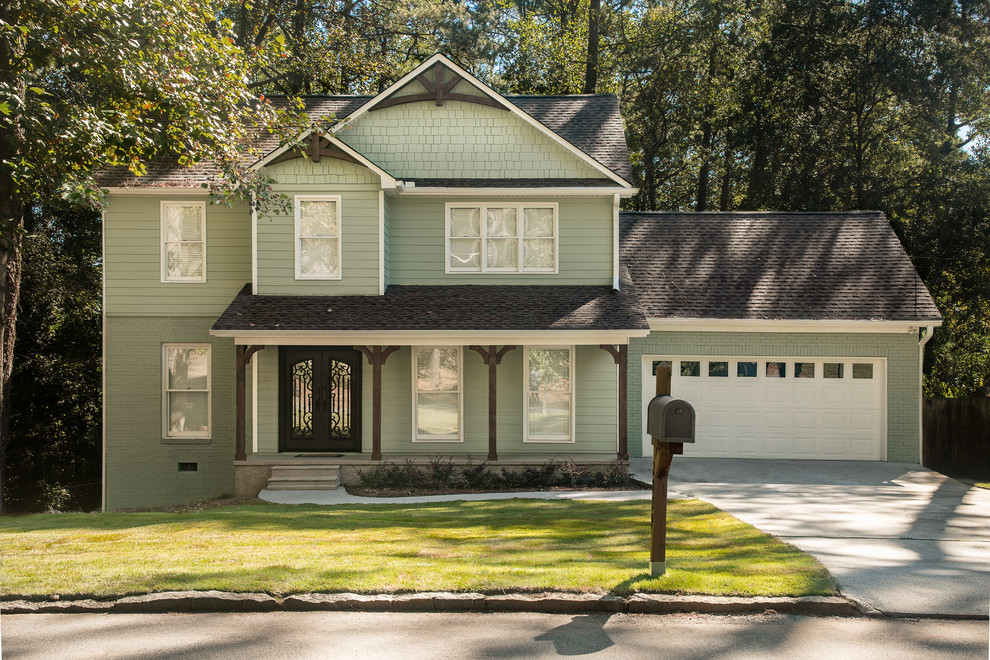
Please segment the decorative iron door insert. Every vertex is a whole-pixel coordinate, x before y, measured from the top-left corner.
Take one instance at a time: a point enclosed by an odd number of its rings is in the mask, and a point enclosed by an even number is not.
[[[361,354],[354,349],[329,347],[297,348],[281,348],[280,355],[280,451],[322,452],[327,451],[359,452],[361,448],[360,420],[361,368]]]

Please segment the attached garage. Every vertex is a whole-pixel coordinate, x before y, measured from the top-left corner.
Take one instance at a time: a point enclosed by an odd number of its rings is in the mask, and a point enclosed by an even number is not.
[[[645,410],[655,391],[654,367],[661,361],[672,364],[672,395],[691,402],[697,411],[696,445],[685,445],[685,456],[782,459],[921,461],[921,373],[924,344],[941,321],[939,312],[884,215],[875,211],[834,213],[622,213],[620,242],[621,260],[632,281],[651,330],[649,337],[631,339],[628,350],[629,424],[630,451],[649,457],[653,446],[644,429]]]
[[[766,458],[852,460],[885,460],[886,400],[886,360],[859,358],[807,358],[732,356],[664,356],[648,355],[643,357],[643,415],[655,386],[656,368],[666,362],[672,369],[671,395],[692,402],[697,414],[697,444],[684,446],[684,456],[731,458]],[[644,456],[652,451],[651,438],[643,436]]]

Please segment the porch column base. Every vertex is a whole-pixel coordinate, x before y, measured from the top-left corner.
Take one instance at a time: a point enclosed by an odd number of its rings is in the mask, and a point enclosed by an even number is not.
[[[650,572],[652,577],[657,577],[665,575],[666,571],[666,561],[662,562],[650,562]]]

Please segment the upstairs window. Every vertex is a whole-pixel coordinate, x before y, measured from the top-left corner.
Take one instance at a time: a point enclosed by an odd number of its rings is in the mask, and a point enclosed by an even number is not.
[[[340,196],[307,196],[295,196],[295,279],[341,279],[341,247]]]
[[[446,207],[446,272],[549,273],[557,273],[557,244],[558,225],[556,204],[471,204],[449,203]]]
[[[161,282],[171,282],[204,283],[206,279],[205,202],[162,201],[161,209]]]

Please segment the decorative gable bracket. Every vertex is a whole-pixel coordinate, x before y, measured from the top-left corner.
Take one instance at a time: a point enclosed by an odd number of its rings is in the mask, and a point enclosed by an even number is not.
[[[363,166],[359,160],[322,136],[314,132],[304,138],[302,142],[306,151],[291,149],[284,152],[269,161],[266,165],[272,165],[293,159],[305,157],[309,158],[315,163],[319,163],[322,156],[335,158]]]
[[[503,103],[487,95],[480,95],[466,94],[452,91],[464,77],[436,61],[429,74],[425,71],[415,76],[415,80],[425,87],[428,92],[403,95],[390,95],[381,99],[368,108],[368,112],[406,103],[434,100],[437,106],[443,106],[445,100],[452,100],[488,106],[503,110],[510,110]],[[443,79],[445,70],[450,72],[451,78],[445,83]]]

